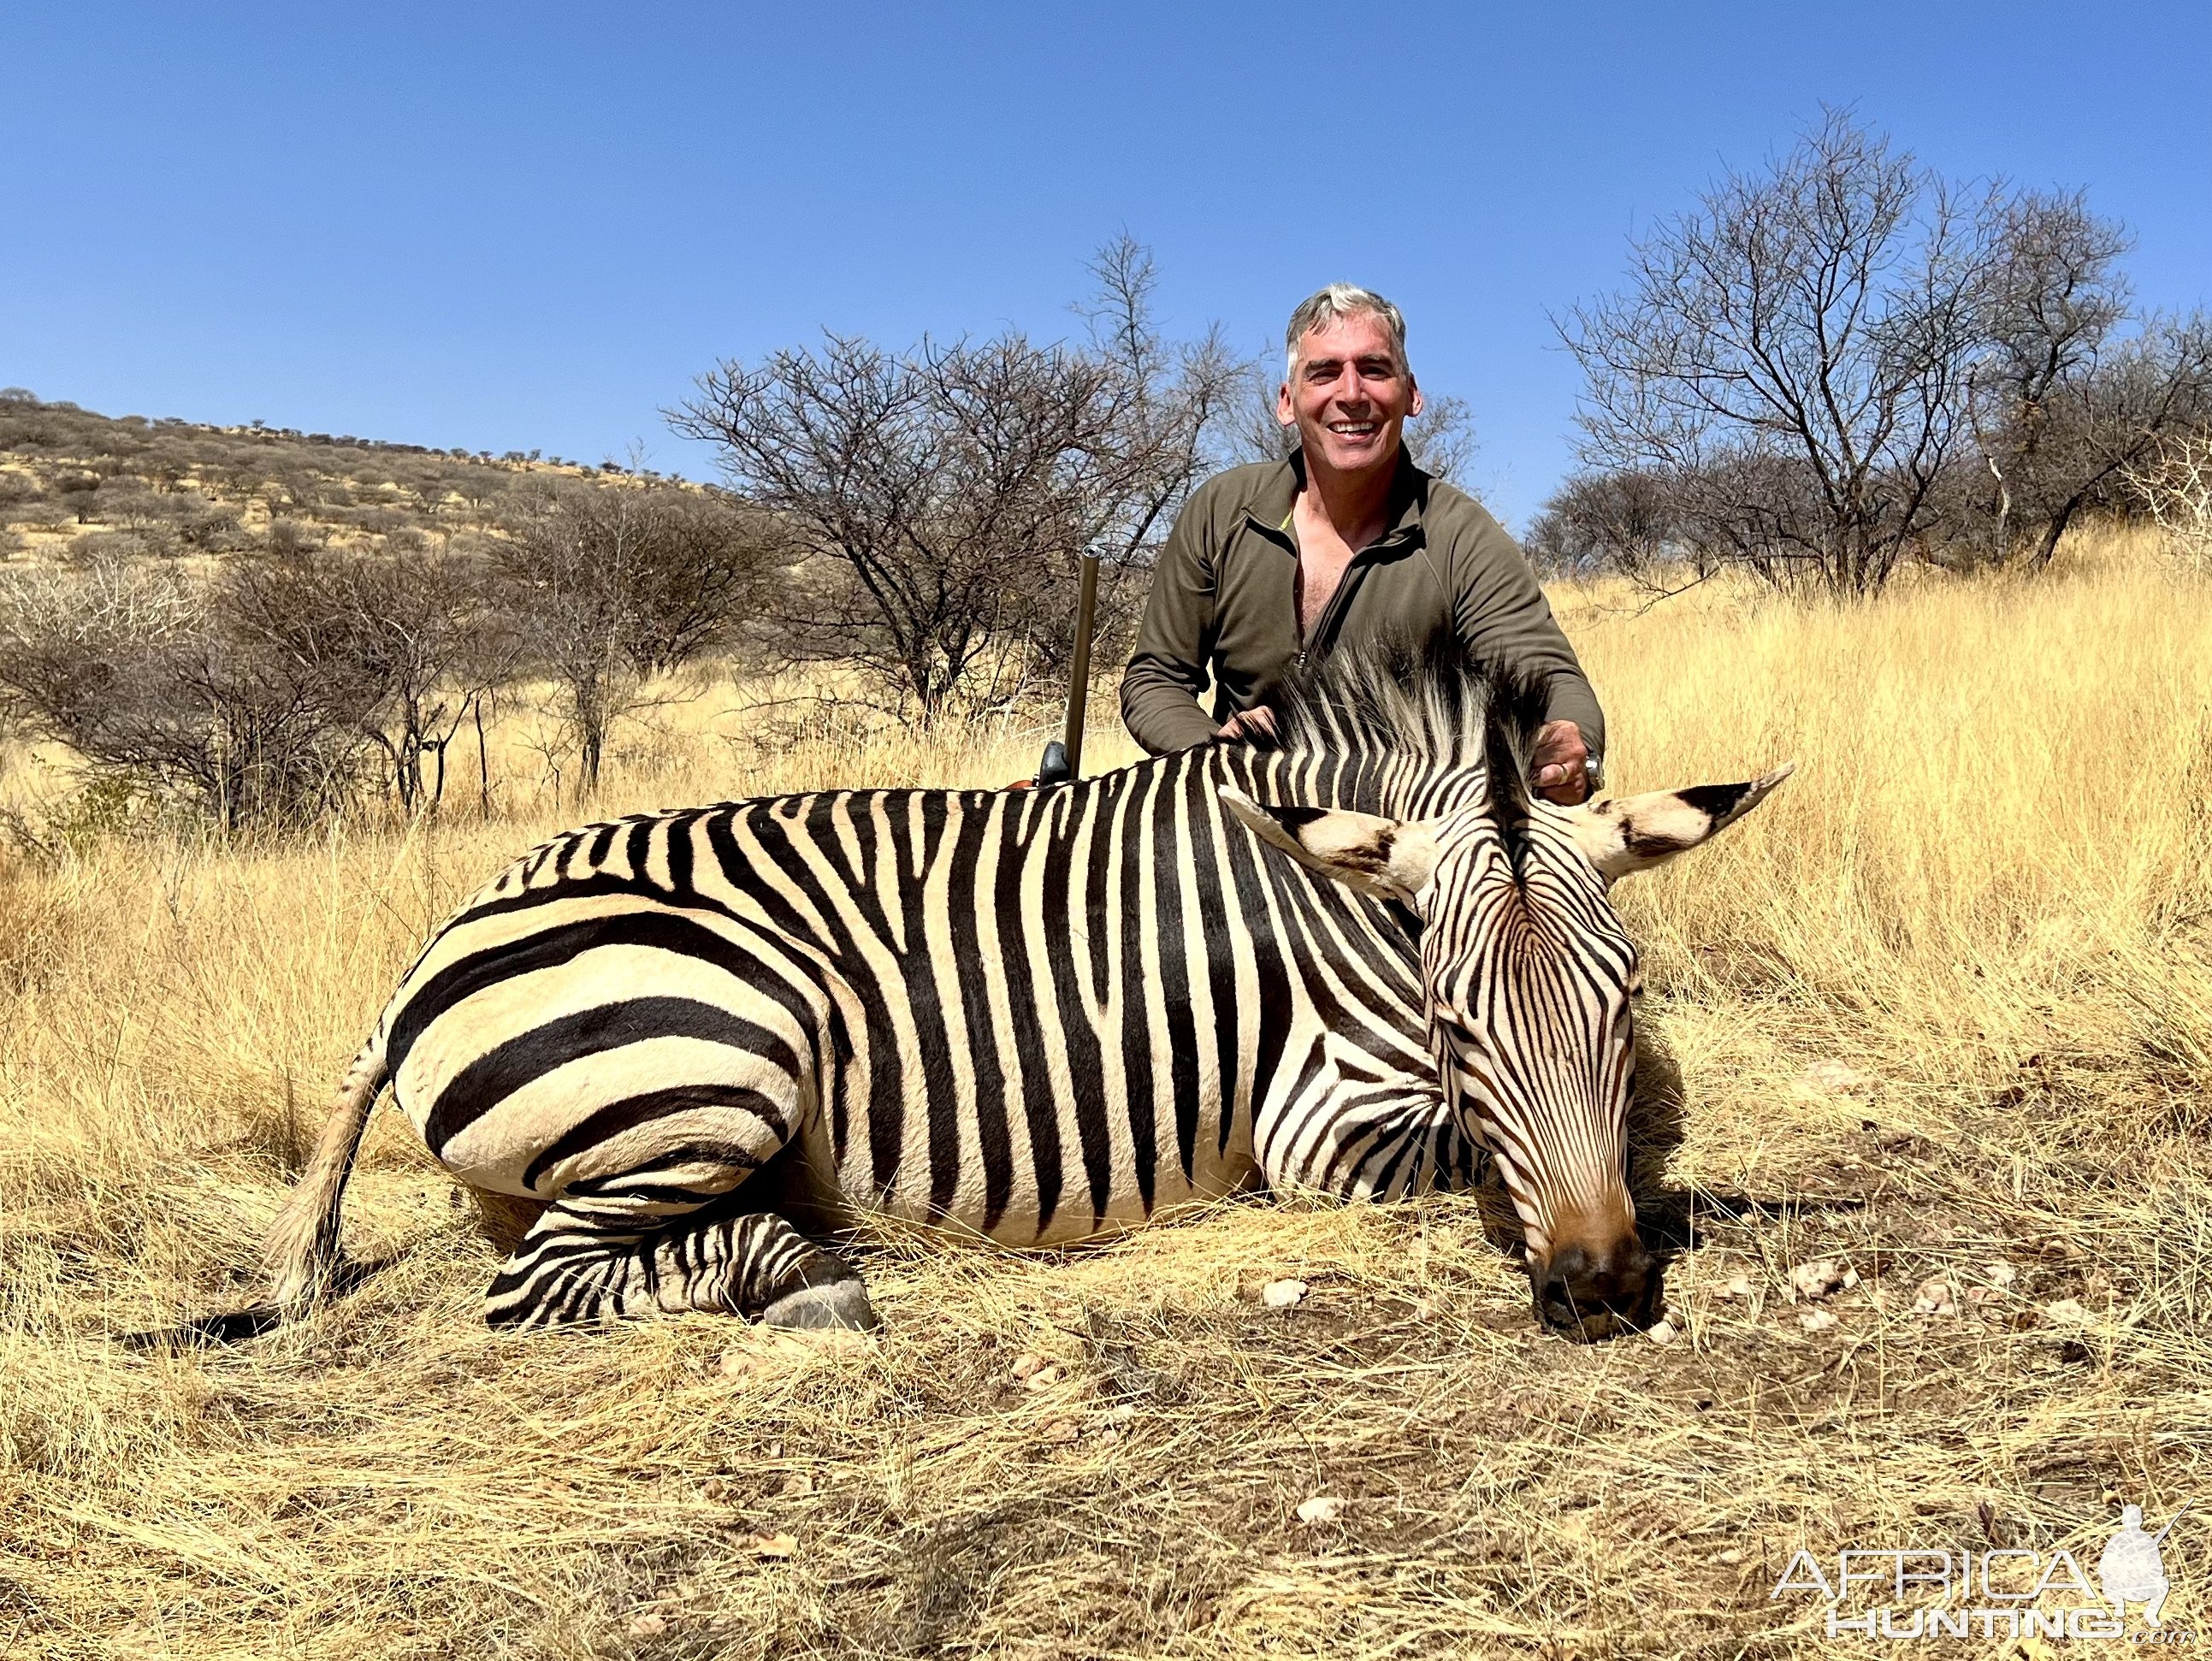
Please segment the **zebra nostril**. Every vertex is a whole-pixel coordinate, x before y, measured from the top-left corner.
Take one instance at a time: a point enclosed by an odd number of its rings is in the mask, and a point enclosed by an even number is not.
[[[1648,1301],[1653,1259],[1632,1237],[1608,1249],[1595,1252],[1577,1244],[1564,1247],[1542,1265],[1535,1281],[1539,1318],[1553,1329],[1584,1336],[1585,1323],[1603,1317],[1608,1326],[1614,1317],[1633,1319],[1642,1313]]]
[[[1583,1316],[1594,1307],[1590,1300],[1590,1254],[1581,1246],[1570,1246],[1555,1253],[1544,1263],[1536,1277],[1536,1299],[1540,1317],[1551,1327],[1565,1329],[1577,1326]]]

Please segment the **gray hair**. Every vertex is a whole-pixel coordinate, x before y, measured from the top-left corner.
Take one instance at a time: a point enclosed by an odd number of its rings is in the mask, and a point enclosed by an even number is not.
[[[1305,334],[1340,317],[1366,313],[1378,318],[1390,340],[1400,373],[1410,372],[1406,349],[1407,327],[1403,314],[1395,304],[1371,290],[1350,283],[1336,283],[1326,286],[1303,301],[1292,313],[1285,332],[1286,380],[1295,375],[1298,344]]]

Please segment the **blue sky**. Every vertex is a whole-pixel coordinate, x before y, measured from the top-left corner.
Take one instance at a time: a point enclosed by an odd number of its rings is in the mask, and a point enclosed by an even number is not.
[[[1576,379],[1547,315],[1614,282],[1632,228],[1680,207],[1725,163],[1757,163],[1829,102],[1848,102],[1947,172],[2084,187],[2140,240],[2131,266],[2145,300],[2172,308],[2212,303],[2212,9],[2203,5],[1613,5],[1416,8],[1155,5],[1109,6],[42,6],[0,9],[0,380],[110,412],[271,423],[447,446],[620,458],[641,441],[651,465],[705,475],[712,458],[667,435],[658,416],[711,361],[811,339],[822,326],[896,341],[1017,326],[1041,337],[1066,332],[1090,250],[1124,226],[1155,248],[1168,321],[1189,331],[1217,319],[1249,350],[1268,346],[1302,294],[1340,276],[1370,283],[1405,307],[1424,385],[1470,401],[1485,444],[1476,476],[1517,526],[1567,467]]]

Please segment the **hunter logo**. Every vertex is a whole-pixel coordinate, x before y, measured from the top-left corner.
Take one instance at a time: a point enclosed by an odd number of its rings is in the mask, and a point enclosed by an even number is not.
[[[2163,1622],[2162,1612],[2172,1586],[2162,1556],[2162,1543],[2188,1507],[2185,1504],[2155,1534],[2143,1528],[2142,1507],[2129,1504],[2097,1559],[2094,1586],[2071,1551],[2000,1548],[1981,1551],[1927,1548],[1839,1550],[1831,1576],[1822,1561],[1803,1548],[1794,1554],[1770,1595],[1770,1601],[1792,1594],[1814,1594],[1826,1600],[1826,1635],[1856,1634],[1886,1640],[1929,1638],[2124,1640],[2136,1642],[2191,1643],[2196,1633]],[[2131,1628],[2128,1617],[2131,1607],[2141,1621]]]

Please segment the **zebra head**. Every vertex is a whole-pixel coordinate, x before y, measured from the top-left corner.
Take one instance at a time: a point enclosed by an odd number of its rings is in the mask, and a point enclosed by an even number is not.
[[[1499,698],[1480,714],[1487,731],[1473,745],[1425,746],[1429,781],[1409,794],[1418,805],[1442,808],[1416,816],[1259,803],[1231,787],[1221,793],[1231,812],[1267,843],[1314,872],[1372,898],[1406,905],[1419,918],[1421,974],[1441,1088],[1465,1131],[1489,1147],[1523,1227],[1536,1312],[1545,1325],[1576,1336],[1599,1336],[1644,1318],[1657,1284],[1650,1256],[1639,1241],[1626,1176],[1626,1120],[1634,1070],[1633,998],[1641,988],[1638,954],[1608,897],[1613,883],[1695,848],[1749,812],[1790,773],[1790,764],[1746,783],[1698,786],[1608,800],[1595,806],[1558,807],[1533,796],[1525,786],[1519,733]],[[1284,746],[1294,764],[1299,740],[1295,728]],[[1399,715],[1419,721],[1424,711],[1409,704]]]

